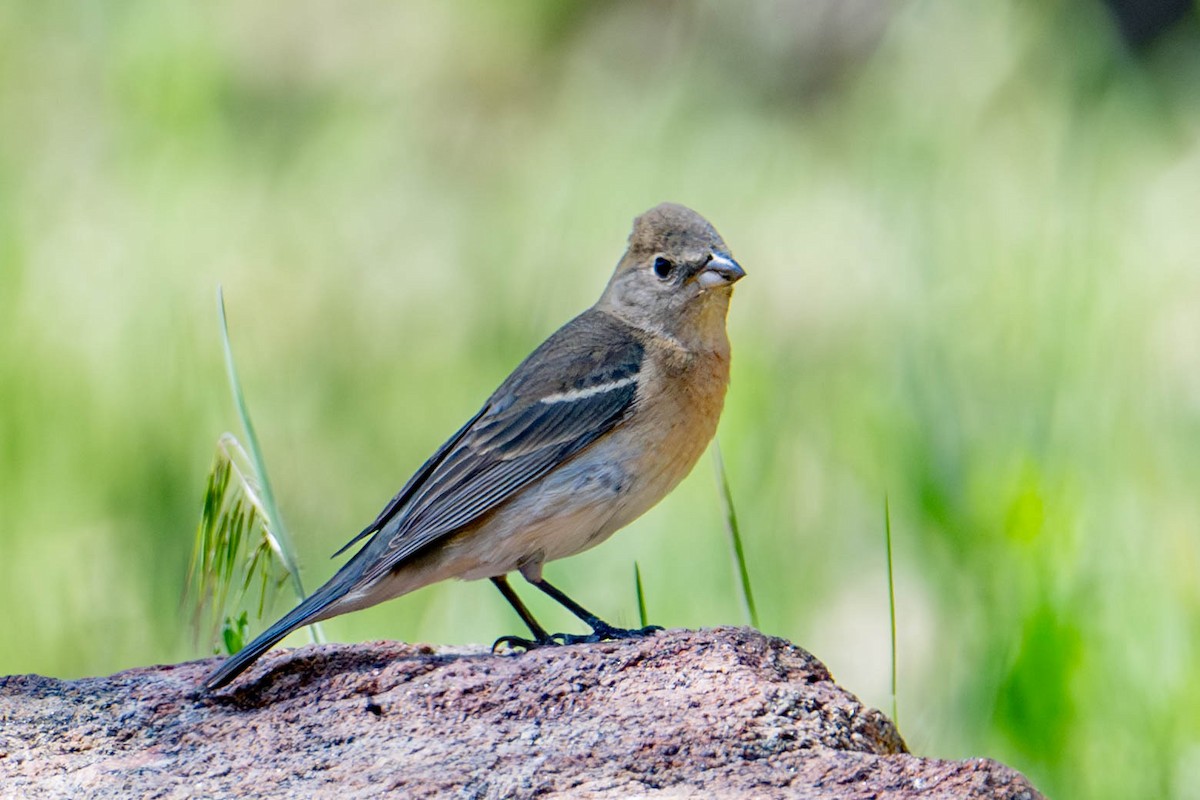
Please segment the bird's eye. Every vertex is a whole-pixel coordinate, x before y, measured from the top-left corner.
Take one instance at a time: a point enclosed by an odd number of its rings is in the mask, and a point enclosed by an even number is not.
[[[667,258],[660,256],[655,259],[653,266],[653,270],[656,276],[661,280],[666,280],[670,278],[674,270],[674,264]]]

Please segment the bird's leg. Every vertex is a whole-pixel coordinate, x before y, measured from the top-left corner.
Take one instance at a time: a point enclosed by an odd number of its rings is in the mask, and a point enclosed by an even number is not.
[[[637,638],[662,630],[660,626],[653,625],[638,629],[623,629],[608,624],[581,606],[560,590],[541,578],[531,579],[526,576],[530,583],[565,607],[592,628],[592,634],[586,635],[562,634],[554,634],[553,639],[564,644],[593,643],[606,640]]]
[[[509,584],[506,577],[503,575],[491,578],[492,582],[513,607],[524,622],[529,628],[534,637],[532,640],[516,636],[502,636],[495,641],[492,647],[493,652],[502,644],[514,649],[519,648],[529,650],[543,646],[557,644],[551,635],[540,625]]]

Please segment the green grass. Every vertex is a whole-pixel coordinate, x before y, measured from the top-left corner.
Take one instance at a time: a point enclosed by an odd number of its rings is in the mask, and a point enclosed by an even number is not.
[[[257,435],[308,586],[320,584],[339,564],[326,558],[367,523],[431,451],[463,422],[530,349],[599,294],[636,213],[667,198],[692,205],[712,219],[747,270],[730,311],[733,375],[720,435],[762,627],[811,649],[850,690],[877,707],[890,704],[888,607],[877,503],[885,491],[895,540],[896,666],[909,746],[933,756],[995,756],[1027,772],[1050,797],[1188,797],[1200,732],[1198,545],[1200,245],[1193,221],[1200,178],[1199,49],[1184,35],[1141,60],[1121,49],[1098,3],[906,3],[821,15],[819,3],[788,6],[786,20],[722,4],[500,5],[472,2],[358,9],[130,2],[116,6],[14,2],[0,9],[0,608],[0,673],[93,674],[199,656],[179,599],[215,440],[236,422],[213,324],[212,287],[224,285]],[[701,468],[656,509],[597,549],[547,568],[551,580],[607,619],[637,617],[628,564],[639,564],[658,625],[706,626],[744,622],[719,493]],[[325,624],[330,638],[484,643],[507,631],[510,613],[487,584],[447,583]],[[529,605],[552,628],[573,622],[536,596]],[[264,601],[267,618],[291,605],[285,591]]]
[[[261,512],[267,517],[263,529],[263,538],[271,555],[278,559],[291,583],[298,600],[302,600],[307,596],[295,557],[295,549],[275,499],[266,464],[249,412],[235,364],[229,332],[223,293],[218,287],[218,308],[222,343],[229,386],[240,423],[249,447],[248,452],[253,468],[253,484],[247,484],[247,488],[257,489],[257,497],[261,499]],[[319,636],[314,628],[310,628],[316,641]]]
[[[730,488],[718,442],[714,441],[712,447],[712,456],[725,527],[729,538],[731,562],[736,571],[740,591],[739,598],[744,614],[746,623],[757,629],[761,626],[753,596],[752,586],[741,537],[733,496]]]
[[[643,587],[639,565],[635,561],[634,566],[635,587],[639,624],[643,629],[649,625]]]
[[[197,633],[208,630],[208,638],[219,638],[230,655],[246,645],[249,626],[247,596],[252,583],[258,583],[257,602],[251,604],[257,621],[262,621],[269,593],[288,581],[298,602],[306,597],[294,548],[273,495],[265,460],[250,416],[234,360],[223,295],[218,288],[218,312],[228,385],[249,450],[244,449],[233,433],[221,434],[212,468],[207,478],[200,523],[197,528],[187,575],[187,595],[194,610],[194,623]],[[312,642],[324,641],[318,624],[307,626]]]
[[[891,719],[898,729],[900,722],[898,712],[898,685],[896,615],[894,573],[894,563],[892,549],[892,538],[890,508],[885,494],[885,542],[888,592],[888,613],[890,633],[890,682],[891,704]]]

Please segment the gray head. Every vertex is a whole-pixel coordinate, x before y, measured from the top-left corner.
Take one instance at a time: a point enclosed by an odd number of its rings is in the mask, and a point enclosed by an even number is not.
[[[621,317],[638,327],[661,330],[680,339],[694,339],[709,332],[705,330],[718,321],[721,335],[733,284],[746,274],[732,257],[728,247],[710,223],[693,210],[678,204],[663,203],[636,218],[626,251],[597,306]]]

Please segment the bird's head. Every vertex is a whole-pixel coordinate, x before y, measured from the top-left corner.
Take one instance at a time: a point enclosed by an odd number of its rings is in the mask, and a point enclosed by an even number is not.
[[[694,341],[698,344],[711,336],[724,336],[724,323],[733,284],[746,274],[731,255],[729,249],[712,225],[695,211],[678,204],[662,203],[635,219],[628,247],[607,286],[598,306],[645,330],[659,330],[685,342]]]

